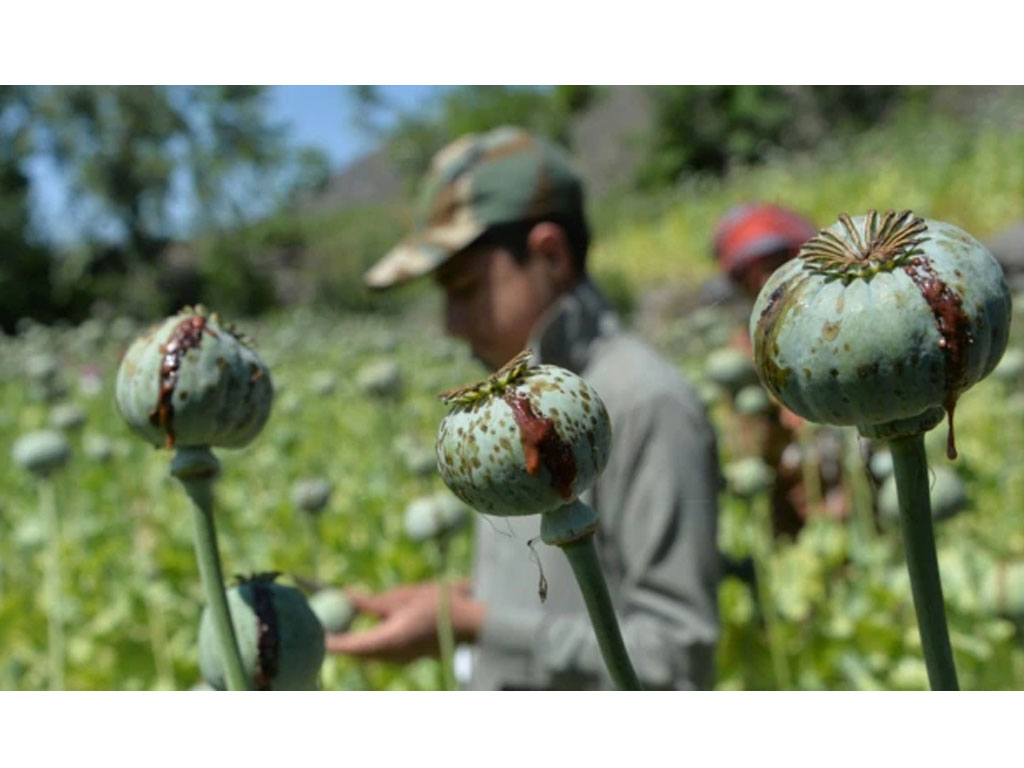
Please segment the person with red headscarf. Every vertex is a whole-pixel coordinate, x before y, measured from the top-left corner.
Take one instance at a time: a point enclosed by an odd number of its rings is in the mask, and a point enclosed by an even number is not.
[[[712,250],[719,267],[736,290],[753,302],[772,273],[788,260],[796,256],[803,244],[817,233],[816,227],[802,215],[778,205],[763,203],[750,203],[732,207],[718,222],[712,240]],[[820,501],[825,514],[840,516],[845,514],[847,505],[844,492],[840,486],[839,455],[842,445],[823,431],[815,429],[815,441],[800,440],[805,426],[802,419],[776,403],[775,408],[767,415],[768,423],[760,448],[761,458],[777,471],[772,496],[773,527],[778,534],[795,534],[809,516],[817,511],[804,483],[803,461],[806,450],[816,450],[824,495]],[[744,326],[732,342],[752,354],[748,332]],[[740,427],[746,431],[751,425],[745,424]]]
[[[798,253],[801,246],[818,232],[812,223],[794,212],[774,204],[752,203],[734,207],[728,211],[718,223],[713,239],[713,251],[722,271],[753,301],[772,272]]]

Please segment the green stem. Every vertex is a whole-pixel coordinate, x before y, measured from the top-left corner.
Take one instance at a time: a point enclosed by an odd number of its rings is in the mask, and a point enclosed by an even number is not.
[[[751,525],[752,537],[752,550],[755,573],[756,590],[764,621],[773,673],[779,690],[788,690],[792,688],[790,671],[778,620],[770,571],[770,565],[774,551],[773,533],[770,509],[768,509],[768,496],[763,492],[749,502],[750,515],[754,518]]]
[[[172,662],[167,649],[167,633],[162,611],[153,593],[155,585],[150,576],[153,566],[147,542],[148,527],[144,521],[136,521],[134,537],[136,541],[134,565],[146,615],[146,622],[151,650],[153,655],[157,687],[168,687],[171,691],[176,688]]]
[[[202,584],[208,603],[229,690],[248,690],[249,686],[238,648],[224,588],[213,513],[213,484],[219,470],[219,463],[209,448],[180,448],[174,457],[171,473],[181,481],[192,502],[195,548]]]
[[[438,597],[437,630],[439,646],[439,657],[442,681],[445,690],[455,690],[456,686],[453,665],[455,643],[450,608],[448,573],[447,541],[442,539],[437,541],[437,552],[439,560],[438,571]]]
[[[815,516],[823,513],[824,506],[823,499],[823,491],[820,472],[820,459],[815,438],[815,426],[808,422],[803,424],[799,432],[798,440],[801,448],[801,470],[805,493],[806,513],[810,516]]]
[[[607,668],[617,687],[623,690],[641,690],[641,686],[628,655],[613,608],[611,598],[598,560],[592,532],[588,532],[578,539],[559,545],[565,553],[579,585]]]
[[[844,472],[847,486],[850,490],[850,502],[852,508],[849,512],[851,539],[852,547],[856,548],[859,555],[869,545],[876,533],[873,515],[873,496],[871,488],[870,469],[864,459],[860,449],[860,437],[851,429],[850,438],[845,447],[844,464]]]
[[[958,683],[945,615],[934,537],[930,502],[928,469],[922,433],[911,437],[893,440],[890,444],[893,458],[902,533],[917,620],[930,684],[933,690],[958,690]]]
[[[48,530],[48,550],[46,578],[48,639],[48,649],[50,689],[57,691],[65,689],[65,681],[64,652],[65,640],[62,613],[61,562],[61,544],[60,527],[56,504],[54,481],[45,477],[39,481],[39,499],[41,515],[46,522]]]
[[[310,578],[316,580],[320,578],[319,569],[319,553],[320,549],[319,538],[319,529],[318,520],[316,514],[304,511],[302,514],[306,519],[306,523],[310,539]]]

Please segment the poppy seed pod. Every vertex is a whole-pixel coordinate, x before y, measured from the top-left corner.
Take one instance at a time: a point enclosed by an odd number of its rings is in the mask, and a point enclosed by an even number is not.
[[[114,455],[114,444],[110,439],[103,435],[94,433],[86,433],[83,438],[83,447],[85,455],[91,460],[100,463],[108,461]]]
[[[394,360],[379,360],[360,369],[356,375],[356,381],[359,389],[368,395],[380,398],[396,398],[400,396],[403,386],[403,378],[400,366]]]
[[[26,434],[17,440],[12,447],[12,459],[18,465],[41,477],[47,476],[67,463],[71,454],[70,444],[61,432],[54,430],[37,430]]]
[[[793,412],[814,422],[856,426],[867,437],[891,439],[918,434],[937,425],[946,411],[950,424],[947,453],[954,458],[953,413],[959,395],[993,370],[1006,348],[1011,314],[1010,294],[999,263],[975,238],[951,224],[916,217],[909,211],[880,215],[873,211],[853,219],[846,215],[804,245],[797,257],[775,271],[760,292],[751,316],[750,331],[758,373],[766,388]]]
[[[747,354],[741,350],[733,347],[723,347],[711,352],[707,357],[705,364],[705,377],[729,393],[734,395],[743,388],[757,383],[757,375]]]
[[[1002,381],[1009,383],[1016,383],[1024,374],[1024,351],[1017,348],[1008,348],[1002,359],[993,371],[993,376]]]
[[[758,383],[744,387],[735,394],[734,407],[737,412],[744,415],[761,415],[769,413],[772,408],[772,404],[765,390]]]
[[[424,541],[434,538],[440,538],[457,531],[466,523],[468,510],[462,502],[446,491],[437,494],[415,498],[406,508],[404,514],[404,528],[407,536],[414,541]]]
[[[731,493],[741,498],[751,498],[770,489],[774,483],[775,473],[760,457],[746,457],[726,465],[723,470],[728,489]]]
[[[87,415],[84,409],[76,403],[66,403],[54,406],[49,415],[48,422],[52,428],[65,431],[73,431],[78,429],[84,424],[87,419]]]
[[[357,613],[355,606],[343,591],[336,589],[322,589],[313,594],[309,599],[309,606],[320,622],[325,632],[330,633],[338,633],[346,631],[352,623]]]
[[[324,632],[320,622],[300,590],[274,583],[277,573],[255,575],[245,579],[227,591],[227,600],[244,670],[254,690],[315,690],[320,667],[325,654]],[[228,686],[215,635],[211,613],[207,607],[201,618],[199,632],[200,669],[205,680],[215,689],[222,690]]]
[[[200,307],[186,310],[165,320],[134,341],[128,349],[119,367],[116,384],[116,400],[120,413],[132,429],[152,444],[169,448],[206,446],[236,448],[246,445],[259,433],[269,416],[273,395],[269,370],[241,335],[214,314],[209,315]]]
[[[315,514],[320,512],[326,507],[332,492],[332,485],[324,478],[305,478],[297,481],[293,484],[291,491],[291,498],[294,505],[303,511]]]
[[[964,483],[956,471],[948,466],[938,466],[933,469],[929,490],[930,505],[933,520],[937,522],[951,518],[965,509],[969,501]],[[889,475],[880,487],[878,495],[878,507],[881,518],[885,520],[898,520],[899,514],[896,479],[894,475]]]
[[[545,513],[569,504],[594,483],[607,462],[610,447],[611,429],[607,412],[597,393],[579,376],[553,365],[530,366],[529,353],[523,352],[483,382],[443,394],[441,398],[451,409],[439,426],[436,444],[438,466],[443,480],[456,496],[482,513],[509,516]]]

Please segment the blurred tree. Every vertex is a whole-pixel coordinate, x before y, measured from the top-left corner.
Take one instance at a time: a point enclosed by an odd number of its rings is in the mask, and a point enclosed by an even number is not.
[[[30,240],[29,179],[23,168],[31,149],[30,133],[31,91],[25,86],[0,86],[0,329],[11,332],[20,316],[31,316],[40,321],[51,319],[49,304],[51,256],[47,248]]]
[[[803,86],[725,85],[664,86],[652,90],[655,109],[655,124],[647,158],[637,174],[640,187],[650,188],[672,184],[685,172],[724,173],[731,164],[758,162],[774,149],[807,149],[827,136],[868,127],[884,120],[911,90],[897,86]]]
[[[105,251],[105,255],[122,263],[93,265],[102,270],[151,263],[176,232],[174,203],[191,195],[198,225],[226,222],[241,215],[239,196],[251,193],[257,180],[276,170],[284,158],[282,129],[269,125],[263,115],[261,86],[58,86],[34,89],[36,151],[51,155],[68,175],[76,203],[96,210],[83,235],[87,240],[114,242],[122,247]]]
[[[63,314],[81,315],[98,299],[117,303],[121,310],[151,313],[170,309],[199,290],[195,267],[180,258],[170,268],[163,262],[170,243],[204,232],[224,232],[288,206],[327,183],[327,158],[317,150],[289,147],[283,127],[270,122],[265,113],[264,86],[44,86],[4,90],[0,97],[0,174],[0,210],[5,193],[20,201],[25,217],[30,189],[22,168],[27,157],[50,160],[68,181],[71,218],[79,224],[76,249],[59,259],[48,304]],[[25,283],[28,276],[19,273],[16,282]],[[182,289],[166,290],[170,282]]]
[[[354,86],[352,93],[357,105],[356,126],[374,136],[384,139],[404,178],[412,185],[419,180],[428,167],[430,159],[439,149],[461,134],[485,131],[502,124],[519,125],[565,144],[569,144],[569,129],[571,118],[591,103],[599,94],[595,86],[565,85],[550,87],[516,86],[474,86],[456,86],[441,92],[432,104],[414,114],[403,110],[386,99],[382,91],[374,86]]]

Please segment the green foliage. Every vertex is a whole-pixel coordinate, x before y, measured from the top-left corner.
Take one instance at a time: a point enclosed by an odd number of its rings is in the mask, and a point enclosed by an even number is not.
[[[22,167],[29,154],[30,103],[29,88],[14,86],[0,86],[0,330],[11,332],[20,317],[26,316],[41,320],[53,320],[53,313],[49,306],[50,278],[50,253],[31,241],[29,208],[29,180]]]
[[[313,545],[304,512],[295,507],[290,492],[295,480],[312,475],[329,479],[335,490],[318,519],[318,578],[330,584],[375,589],[433,577],[433,550],[410,540],[404,533],[404,509],[414,498],[446,490],[436,472],[426,476],[407,469],[400,457],[401,440],[430,448],[444,409],[435,394],[479,377],[477,365],[440,337],[436,325],[401,320],[338,316],[300,311],[261,325],[244,325],[270,366],[278,394],[270,420],[257,440],[241,450],[218,452],[223,474],[217,485],[217,522],[225,576],[273,570],[310,577]],[[126,334],[121,324],[91,324],[63,330],[36,328],[15,338],[0,338],[0,442],[9,448],[19,435],[47,424],[49,406],[32,398],[27,360],[44,348],[59,360],[58,375],[88,415],[82,431],[67,435],[72,447],[71,463],[55,478],[61,526],[65,600],[61,607],[68,633],[67,685],[78,690],[188,688],[199,679],[197,637],[203,601],[193,549],[188,498],[168,473],[171,453],[151,448],[131,434],[113,409],[113,380]],[[0,690],[46,688],[45,603],[39,591],[48,533],[38,520],[37,488],[31,475],[9,460],[0,463]],[[436,689],[441,682],[437,662],[426,661],[408,668],[332,657],[324,666],[321,682],[326,689]],[[409,385],[403,398],[383,406],[359,389],[351,373],[387,353],[399,362]],[[464,532],[452,536],[450,552],[453,577],[468,574],[470,535]],[[113,450],[104,463],[90,459],[85,450],[87,436],[107,435]],[[337,385],[329,396],[315,391],[315,372],[337,371]],[[101,390],[80,387],[79,376],[87,371],[101,374]]]
[[[253,316],[281,307],[301,305],[313,305],[337,311],[389,311],[401,305],[395,292],[380,294],[369,291],[362,282],[362,274],[405,234],[406,226],[393,207],[387,206],[364,206],[331,213],[280,213],[255,224],[213,234],[197,241],[195,259],[198,275],[197,300],[236,316]],[[413,287],[411,295],[423,289]]]
[[[479,377],[480,372],[461,349],[438,338],[439,329],[415,313],[395,318],[326,315],[299,310],[244,329],[253,335],[279,389],[270,422],[252,446],[220,453],[223,475],[217,486],[218,520],[225,575],[270,570],[309,575],[313,543],[303,515],[290,498],[293,483],[304,476],[323,476],[335,489],[318,519],[318,577],[329,584],[382,588],[432,577],[431,553],[406,537],[402,512],[416,497],[445,490],[437,475],[420,476],[400,459],[406,442],[430,447],[444,410],[435,393]],[[135,439],[111,409],[117,353],[134,329],[95,323],[58,331],[36,327],[0,342],[0,438],[4,445],[48,422],[49,406],[34,398],[26,372],[44,349],[59,360],[57,375],[88,414],[82,431],[71,434],[72,462],[55,478],[63,533],[64,603],[60,608],[68,627],[67,685],[81,689],[189,688],[198,678],[197,629],[203,603],[192,547],[187,498],[168,474],[169,454]],[[765,567],[790,684],[800,688],[922,688],[925,679],[898,529],[880,524],[866,540],[854,520],[819,519],[793,539],[776,540]],[[1023,560],[1024,433],[1020,397],[1000,381],[986,380],[964,396],[957,409],[960,457],[954,466],[966,482],[968,510],[937,528],[940,563],[958,668],[964,689],[1020,688],[1024,683],[1024,653],[1013,617],[996,613],[979,598],[996,562]],[[47,534],[38,519],[35,483],[29,474],[8,461],[0,464],[0,648],[0,688],[37,689],[47,686],[43,607],[38,592]],[[771,689],[778,684],[762,617],[767,606],[744,583],[729,578],[719,590],[723,631],[716,662],[718,688]],[[324,688],[435,689],[440,683],[438,664],[428,660],[406,668],[330,657],[322,671]],[[766,527],[765,506],[723,493],[719,546],[735,558],[762,551]],[[359,389],[354,372],[386,354],[400,366],[409,383],[401,400],[383,407]],[[468,574],[471,538],[462,532],[453,540],[453,575]],[[85,449],[89,436],[106,435],[112,449],[105,462],[90,459]],[[711,412],[722,434],[736,434],[729,407],[722,403]],[[927,440],[932,463],[943,463],[944,430],[938,428]],[[678,363],[693,373],[703,361],[704,349],[691,346]],[[864,471],[856,439],[849,444],[849,471]],[[98,366],[102,384],[98,393],[78,378]],[[318,387],[318,373],[334,375],[334,390],[324,395]]]
[[[814,151],[795,155],[774,155],[761,164],[733,167],[725,177],[689,176],[673,188],[636,196],[624,196],[598,204],[594,209],[597,236],[590,260],[595,270],[629,264],[630,277],[639,291],[665,283],[697,284],[715,271],[710,244],[716,222],[731,206],[756,199],[788,206],[823,226],[835,220],[839,212],[860,213],[872,209],[911,209],[918,215],[948,221],[983,239],[1024,216],[1024,164],[1015,160],[1024,156],[1024,131],[1014,125],[993,120],[972,121],[913,112],[898,121],[820,144]]]
[[[631,321],[636,308],[637,301],[634,288],[625,270],[621,268],[605,268],[592,276],[594,281],[626,324]]]
[[[844,438],[841,459],[844,487],[852,491],[849,515],[844,519],[816,517],[794,537],[771,538],[768,494],[758,493],[751,500],[729,491],[720,496],[719,547],[734,560],[750,556],[755,559],[759,589],[734,578],[725,579],[718,595],[723,632],[716,656],[717,687],[724,689],[923,689],[928,687],[899,527],[876,511],[865,459],[867,444],[852,427],[839,430]],[[965,394],[957,406],[957,437],[961,455],[954,463],[945,459],[945,428],[940,426],[925,436],[929,462],[935,472],[954,470],[963,481],[967,500],[962,516],[937,523],[936,540],[947,613],[959,676],[963,689],[1018,689],[1024,686],[1024,647],[1017,601],[994,606],[988,594],[1012,594],[1002,569],[1024,558],[1021,458],[1024,454],[1024,428],[1020,416],[1023,402],[1010,383],[990,377]],[[696,381],[712,348],[711,325],[700,329],[696,316],[658,334],[657,343]],[[738,414],[735,405],[724,398],[709,410],[720,436],[720,453],[725,466],[748,455],[751,434],[759,429],[756,422]],[[742,329],[742,324],[729,325],[721,314],[725,337]],[[1012,342],[1019,349],[1024,333],[1017,327]]]
[[[289,215],[221,236],[222,255],[205,263],[213,238],[196,243],[197,263],[226,302],[237,302],[262,269],[277,293],[297,274],[309,276],[313,300],[341,308],[403,309],[402,315],[332,316],[303,308],[272,316],[251,329],[280,389],[268,426],[253,446],[222,454],[218,517],[226,574],[276,569],[306,575],[311,553],[304,522],[290,500],[291,484],[312,474],[330,479],[335,491],[321,517],[320,578],[329,583],[379,588],[431,577],[430,556],[402,534],[402,511],[412,499],[444,488],[437,476],[421,476],[405,466],[395,437],[430,447],[443,411],[435,393],[480,377],[464,353],[437,339],[437,296],[427,281],[378,297],[363,290],[358,278],[367,265],[403,235],[407,223],[397,211],[383,206],[340,213]],[[123,320],[48,331],[32,325],[16,338],[0,337],[0,444],[12,445],[17,436],[48,423],[48,408],[33,391],[25,373],[43,351],[58,357],[63,388],[85,405],[89,420],[73,441],[73,461],[56,481],[64,535],[65,603],[60,607],[68,626],[68,684],[83,689],[187,688],[198,679],[196,637],[202,601],[188,521],[188,501],[167,475],[168,456],[131,437],[112,409],[112,379],[118,356],[135,328]],[[843,211],[908,207],[985,237],[1024,213],[1024,132],[995,122],[974,124],[915,116],[841,140],[830,140],[810,153],[732,168],[725,177],[693,179],[657,196],[624,198],[594,210],[598,236],[591,264],[599,283],[621,280],[637,293],[658,285],[696,282],[713,272],[708,240],[717,217],[733,203],[757,198],[790,205],[824,225]],[[926,683],[898,531],[880,524],[866,540],[853,521],[818,520],[793,540],[774,541],[767,569],[789,679],[799,688],[922,688]],[[990,377],[965,395],[957,406],[957,468],[967,488],[968,509],[937,527],[940,564],[960,679],[964,689],[1024,687],[1021,617],[995,612],[980,599],[997,562],[1024,561],[1024,401],[1012,386]],[[47,532],[38,523],[33,479],[8,461],[0,464],[0,688],[35,689],[46,687],[45,616],[38,590]],[[770,688],[778,685],[759,601],[745,584],[730,578],[719,590],[723,633],[716,660],[718,688]],[[438,664],[427,660],[404,668],[331,657],[324,666],[324,688],[438,688]],[[723,494],[719,546],[738,558],[765,542],[763,508]],[[392,355],[408,378],[404,399],[383,409],[358,390],[354,372],[384,354]],[[708,350],[696,345],[693,328],[685,322],[664,328],[653,340],[696,379]],[[711,411],[723,438],[723,462],[738,457],[737,432],[724,402]],[[98,433],[109,437],[114,450],[104,464],[88,460],[84,444]],[[471,537],[460,533],[453,543],[453,572],[468,574]],[[268,266],[267,252],[299,251],[292,272]],[[79,375],[98,366],[103,378],[100,394],[90,399]],[[929,459],[942,464],[945,429],[928,434]],[[847,447],[848,473],[863,467],[856,439]],[[1011,327],[1014,347],[1022,346],[1020,315]],[[334,391],[320,395],[324,374],[330,375]],[[714,325],[718,337],[734,329]]]
[[[750,85],[700,85],[664,87],[651,90],[655,107],[655,125],[647,159],[639,170],[638,183],[646,189],[675,183],[685,173],[724,173],[731,165],[758,162],[774,151],[806,149],[839,132],[862,129],[878,123],[887,116],[902,94],[900,88],[893,86],[772,86]]]
[[[382,120],[375,125],[364,117],[364,126],[386,140],[392,155],[410,186],[418,182],[427,169],[430,159],[436,152],[455,138],[465,133],[486,131],[504,124],[519,125],[568,145],[570,118],[589,105],[597,93],[593,86],[569,86],[545,88],[518,86],[460,86],[443,91],[434,103],[419,114],[403,114],[386,104],[379,93],[371,86],[360,86],[353,93],[365,111],[382,113],[390,118],[387,125]]]
[[[20,314],[46,319],[58,316],[81,318],[97,303],[116,304],[136,314],[164,314],[198,291],[196,286],[169,285],[181,275],[167,275],[166,249],[176,238],[205,230],[234,228],[254,216],[262,216],[324,187],[327,177],[326,158],[317,150],[287,148],[282,129],[270,123],[264,113],[264,88],[256,86],[5,86],[0,89],[0,242],[5,258],[0,270],[0,325],[9,328]],[[23,168],[29,158],[53,163],[70,183],[70,220],[80,226],[74,248],[57,250],[51,233],[31,230],[28,209],[30,185]],[[261,301],[250,299],[243,305],[260,307]]]

